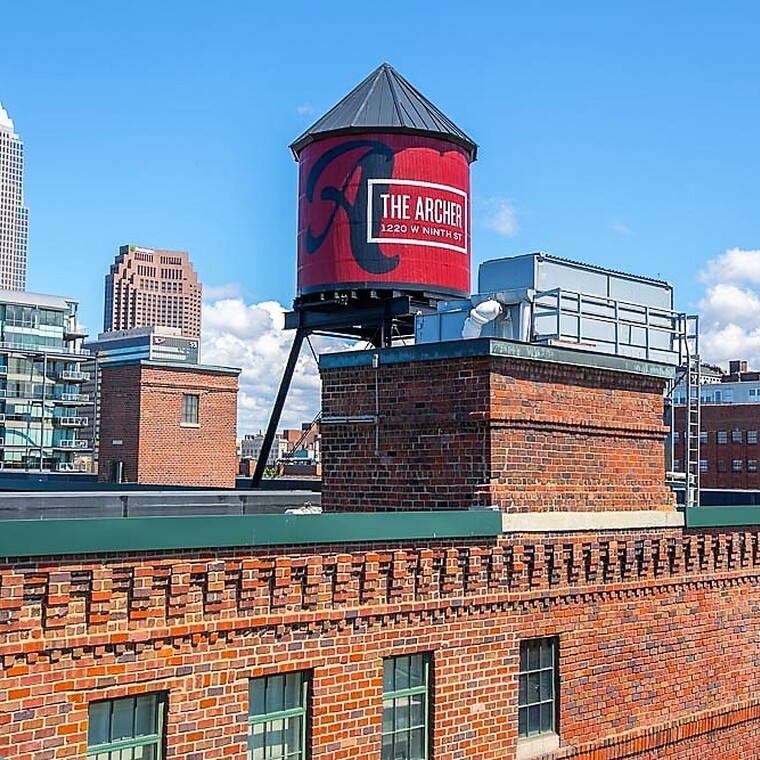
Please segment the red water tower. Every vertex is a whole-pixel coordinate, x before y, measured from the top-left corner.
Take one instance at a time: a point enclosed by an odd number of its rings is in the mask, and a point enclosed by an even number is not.
[[[383,64],[290,145],[299,166],[298,253],[297,297],[288,327],[309,326],[313,311],[319,327],[332,325],[339,333],[346,324],[362,325],[350,333],[387,346],[390,336],[379,339],[376,332],[384,327],[377,315],[392,316],[397,334],[408,334],[415,310],[435,307],[436,301],[470,295],[470,164],[476,157],[477,146],[467,135],[388,64]]]
[[[291,150],[299,163],[298,256],[297,294],[292,311],[286,314],[285,327],[297,330],[251,485],[259,485],[303,339],[313,332],[365,339],[376,346],[390,346],[394,337],[412,337],[416,312],[434,310],[438,301],[470,295],[470,165],[476,158],[477,144],[388,64],[383,64],[292,143]]]

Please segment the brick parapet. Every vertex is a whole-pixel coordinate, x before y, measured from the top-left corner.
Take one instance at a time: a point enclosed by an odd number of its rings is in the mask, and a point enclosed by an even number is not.
[[[664,529],[555,534],[507,534],[496,540],[458,540],[283,548],[276,550],[183,551],[19,562],[0,568],[0,755],[14,743],[14,760],[83,756],[86,745],[87,704],[93,700],[166,689],[169,694],[167,757],[220,759],[245,756],[248,677],[305,668],[313,676],[312,758],[378,758],[383,657],[409,652],[432,651],[434,670],[435,757],[512,758],[516,740],[516,673],[520,639],[545,635],[560,636],[561,744],[555,758],[701,758],[719,731],[738,747],[758,735],[756,683],[758,625],[754,615],[760,587],[760,531]]]
[[[323,369],[323,507],[328,511],[415,509],[461,509],[476,505],[497,505],[504,511],[537,511],[674,510],[674,498],[665,484],[663,398],[664,378],[650,374],[494,355],[414,361]]]

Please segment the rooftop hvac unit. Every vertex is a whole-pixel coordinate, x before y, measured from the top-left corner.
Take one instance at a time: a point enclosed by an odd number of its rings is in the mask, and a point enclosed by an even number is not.
[[[679,365],[684,363],[689,317],[673,309],[673,288],[668,283],[565,260],[542,253],[536,253],[509,258],[492,260],[481,264],[478,277],[479,293],[468,299],[458,299],[440,303],[435,314],[417,316],[415,333],[418,344],[478,337],[492,337],[526,342],[575,348]]]

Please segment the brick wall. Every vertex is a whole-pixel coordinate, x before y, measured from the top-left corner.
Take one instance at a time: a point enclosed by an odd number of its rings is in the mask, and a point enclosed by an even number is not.
[[[432,747],[435,760],[514,758],[517,744],[517,680],[519,641],[541,635],[559,636],[561,746],[551,757],[607,760],[614,758],[742,759],[760,758],[759,637],[760,532],[687,532],[672,530],[594,534],[510,535],[499,540],[331,546],[269,550],[178,552],[12,562],[0,566],[0,753],[16,760],[53,760],[85,756],[88,702],[161,690],[168,692],[167,758],[214,760],[246,758],[248,678],[305,668],[312,672],[311,742],[313,760],[380,758],[382,657],[420,652],[432,653]]]
[[[236,446],[237,372],[197,368],[192,370],[144,364],[102,368],[99,473],[100,481],[111,481],[115,460],[124,462],[124,479],[129,482],[149,484],[224,487],[233,487],[237,468]],[[199,399],[199,425],[182,425],[183,394],[197,395]]]
[[[706,462],[707,470],[700,473],[701,488],[760,489],[760,444],[748,442],[747,431],[753,431],[760,437],[760,404],[703,404],[701,408],[701,430],[707,433],[707,442],[700,445],[700,458]],[[680,469],[684,470],[685,407],[679,406],[674,408],[674,430],[681,434],[674,446],[674,458],[680,460]],[[726,443],[718,443],[717,435],[720,430],[726,434]],[[739,433],[741,440],[735,442],[732,435],[735,431]]]
[[[497,356],[473,356],[383,364],[381,351],[380,365],[323,369],[323,503],[325,510],[450,509],[495,504],[505,511],[672,510],[673,498],[665,484],[663,405],[664,379],[641,374]],[[329,417],[371,416],[378,414],[379,424],[350,422],[329,423]]]

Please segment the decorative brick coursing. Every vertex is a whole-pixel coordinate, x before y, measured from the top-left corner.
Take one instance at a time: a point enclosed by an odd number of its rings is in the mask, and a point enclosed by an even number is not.
[[[237,468],[236,445],[237,377],[235,373],[205,369],[194,371],[136,364],[102,368],[99,464],[99,480],[111,481],[115,461],[123,461],[123,476],[126,481],[148,484],[220,487],[233,487]],[[182,426],[182,398],[184,394],[199,395],[199,426]]]
[[[173,552],[16,562],[0,567],[0,753],[21,760],[83,756],[86,748],[87,705],[92,700],[160,690],[168,691],[167,758],[245,758],[248,677],[297,669],[310,669],[313,679],[311,740],[314,758],[379,758],[383,656],[430,651],[433,657],[433,748],[435,758],[509,758],[515,755],[519,641],[544,634],[559,636],[561,697],[559,758],[694,758],[721,757],[725,745],[739,758],[759,758],[757,698],[760,624],[755,613],[760,597],[760,532],[659,530],[599,534],[509,535],[497,541],[440,541],[427,544],[353,545],[262,551]]]
[[[348,422],[323,424],[323,506],[326,511],[460,509],[475,505],[497,505],[505,511],[673,510],[673,496],[665,485],[665,429],[663,422],[663,380],[643,375],[520,359],[484,356],[361,367],[323,370],[323,417],[379,416],[378,424]]]

